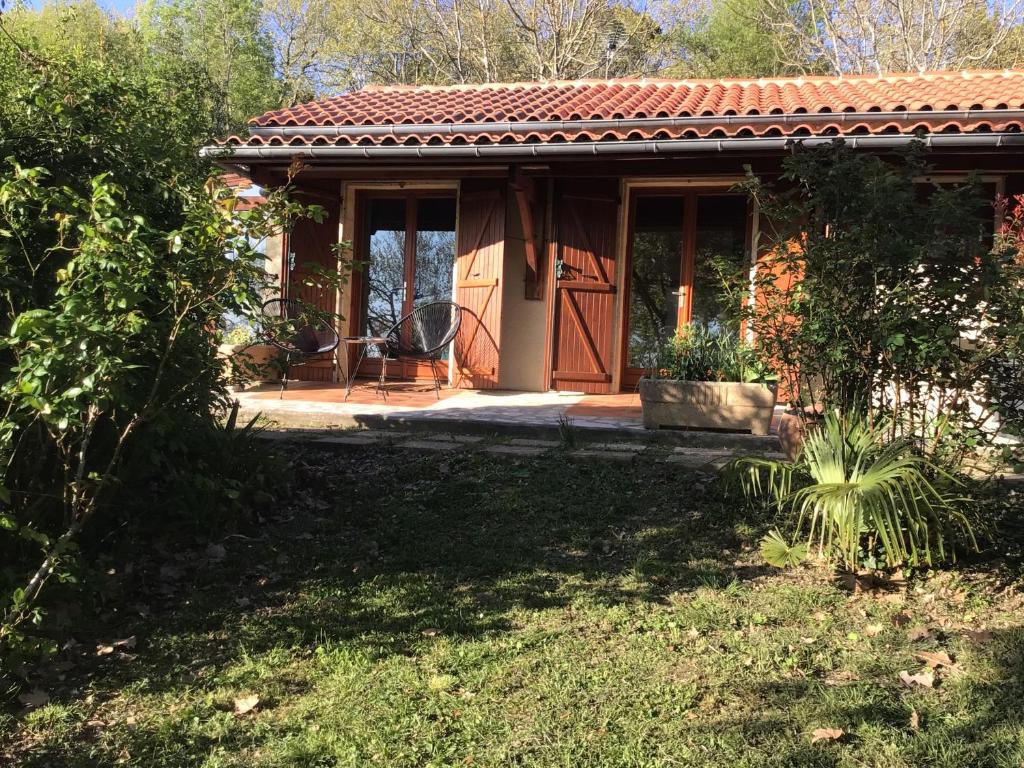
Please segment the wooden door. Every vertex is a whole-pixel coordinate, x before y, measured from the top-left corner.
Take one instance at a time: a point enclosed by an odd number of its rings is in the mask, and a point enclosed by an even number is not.
[[[298,219],[288,237],[289,251],[294,254],[294,265],[287,277],[287,293],[289,298],[301,300],[323,311],[333,313],[337,311],[337,292],[331,288],[304,284],[316,267],[329,270],[337,268],[337,257],[333,249],[338,240],[339,222],[339,203],[316,198],[304,202],[313,202],[325,208],[326,214],[321,222],[306,218]],[[295,367],[288,375],[292,378],[300,380],[329,382],[334,380],[335,361],[333,356],[324,356]]]
[[[456,301],[462,309],[462,321],[455,343],[455,371],[452,384],[457,387],[479,389],[498,388],[500,336],[501,290],[506,212],[503,186],[497,182],[467,182],[463,184],[460,196],[456,267]]]
[[[603,194],[589,195],[573,191],[556,197],[555,206],[557,251],[552,346],[552,387],[559,390],[607,393],[611,391],[612,380],[613,334],[616,285],[615,242],[618,198],[607,186]]]

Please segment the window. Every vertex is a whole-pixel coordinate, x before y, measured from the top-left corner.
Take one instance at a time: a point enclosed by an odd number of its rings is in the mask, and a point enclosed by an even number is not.
[[[629,289],[627,313],[626,368],[636,374],[653,364],[657,347],[681,325],[689,322],[698,323],[715,332],[738,332],[738,328],[726,328],[730,309],[723,304],[720,270],[731,273],[743,270],[748,260],[748,230],[747,199],[742,195],[687,190],[678,192],[641,192],[634,197],[629,263]]]
[[[744,268],[748,261],[747,246],[747,202],[745,197],[737,195],[698,196],[695,229],[695,248],[689,322],[703,325],[714,333],[726,330],[731,308],[723,304],[721,270],[726,274],[735,274]]]
[[[652,365],[646,358],[652,355],[659,342],[672,333],[678,321],[682,263],[684,248],[684,220],[685,198],[676,196],[639,197],[636,205],[632,238],[632,255],[630,280],[628,366],[644,368]]]
[[[365,261],[362,284],[362,331],[370,335],[382,335],[403,316],[422,304],[452,298],[455,255],[455,231],[456,203],[453,197],[405,195],[398,197],[373,197],[368,199],[365,209],[365,231],[361,258]]]

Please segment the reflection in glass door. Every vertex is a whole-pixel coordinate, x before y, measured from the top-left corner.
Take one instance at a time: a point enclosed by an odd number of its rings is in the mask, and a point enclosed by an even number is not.
[[[359,299],[358,309],[362,334],[381,337],[400,319],[416,307],[435,301],[451,301],[453,296],[453,279],[456,249],[456,200],[451,196],[409,193],[400,195],[368,197],[365,202],[363,235],[359,255],[364,265],[358,279],[362,287],[355,292]],[[409,360],[408,365],[389,365],[389,375],[418,376],[418,363]],[[363,375],[371,374],[375,361],[367,359],[360,371]],[[376,353],[371,347],[368,358]]]
[[[714,333],[739,333],[739,327],[735,323],[735,311],[724,303],[722,275],[732,276],[745,269],[748,262],[747,249],[747,199],[741,195],[709,195],[697,197],[692,278],[690,292],[689,322],[702,325]]]
[[[425,198],[417,201],[416,214],[416,239],[414,273],[415,294],[412,298],[414,306],[441,300],[451,301],[453,293],[453,278],[455,251],[455,201],[450,198]]]
[[[629,289],[627,366],[638,368],[648,368],[653,364],[658,345],[677,328],[682,266],[684,252],[684,215],[685,201],[682,196],[646,196],[637,198],[634,208]]]
[[[405,300],[406,268],[405,264],[407,217],[406,212],[407,207],[405,199],[375,199],[370,202],[367,220],[368,240],[366,254],[363,323],[362,333],[373,336],[382,335],[397,322],[403,312]]]
[[[454,198],[405,196],[401,198],[371,198],[368,202],[366,217],[366,238],[364,247],[363,332],[372,335],[382,335],[403,316],[421,304],[452,298],[455,255],[455,229],[456,207]]]
[[[739,273],[746,268],[748,253],[748,218],[746,196],[689,189],[672,192],[642,192],[633,197],[632,225],[629,237],[629,262],[623,387],[632,387],[643,372],[654,364],[660,344],[685,323],[699,323],[715,333],[740,333],[731,310],[723,296],[722,275]]]

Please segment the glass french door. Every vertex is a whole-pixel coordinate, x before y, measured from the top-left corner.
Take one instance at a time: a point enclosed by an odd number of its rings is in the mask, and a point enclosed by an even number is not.
[[[362,230],[356,256],[361,263],[356,286],[358,327],[363,335],[382,336],[402,317],[423,304],[441,300],[452,300],[456,242],[456,201],[454,196],[418,193],[367,197],[362,200]],[[400,370],[392,371],[389,364],[389,375],[420,377],[420,362],[397,363]],[[360,373],[372,375],[380,363],[370,358],[361,367]]]
[[[623,388],[631,388],[644,372],[655,364],[658,347],[681,326],[687,323],[698,323],[715,332],[738,333],[740,329],[730,327],[729,308],[724,305],[719,270],[740,271],[749,261],[749,221],[746,196],[741,195],[689,189],[665,191],[636,191],[631,200],[626,308],[625,317]]]

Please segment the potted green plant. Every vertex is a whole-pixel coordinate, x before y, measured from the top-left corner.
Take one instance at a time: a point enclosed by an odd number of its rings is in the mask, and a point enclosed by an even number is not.
[[[739,333],[713,332],[703,327],[690,325],[679,329],[660,351],[659,361],[652,369],[651,375],[641,379],[639,390],[645,427],[650,429],[673,428],[695,428],[746,431],[759,435],[768,434],[777,397],[777,378],[760,359],[755,348],[741,339]]]
[[[280,380],[283,354],[280,349],[257,339],[251,326],[239,324],[225,333],[218,349],[221,356],[225,358],[225,363],[229,377],[242,383],[254,381],[263,382],[271,382]]]

